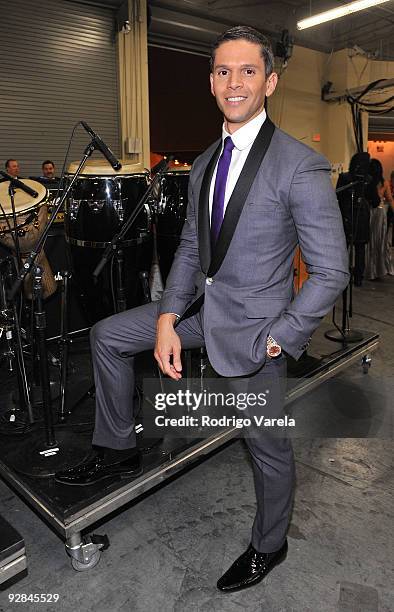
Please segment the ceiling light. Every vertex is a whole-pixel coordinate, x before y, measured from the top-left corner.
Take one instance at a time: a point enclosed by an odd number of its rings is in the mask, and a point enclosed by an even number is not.
[[[349,14],[374,6],[381,4],[390,0],[357,0],[347,4],[315,15],[297,22],[297,29],[301,30],[342,17]]]

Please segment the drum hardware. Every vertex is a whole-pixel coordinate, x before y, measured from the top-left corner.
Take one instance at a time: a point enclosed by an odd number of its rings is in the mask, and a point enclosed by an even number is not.
[[[41,267],[34,264],[33,273],[33,297],[35,312],[34,318],[35,326],[35,334],[38,347],[40,378],[42,396],[44,423],[44,440],[39,429],[35,437],[26,439],[21,445],[20,452],[14,456],[13,466],[15,470],[31,476],[42,477],[51,476],[60,469],[75,462],[82,460],[86,454],[80,441],[73,432],[59,431],[55,433],[52,410],[52,403],[46,342],[46,317],[43,296],[43,272]]]
[[[116,299],[116,313],[123,312],[127,309],[126,300],[124,280],[124,261],[123,250],[120,244],[116,251],[117,276]]]
[[[139,273],[139,277],[142,285],[144,297],[144,301],[145,303],[149,303],[152,301],[150,288],[149,283],[149,273],[146,271],[142,271]]]
[[[327,339],[337,342],[346,343],[358,342],[364,339],[364,335],[359,330],[351,330],[350,325],[350,321],[353,315],[353,289],[354,267],[354,234],[351,230],[348,242],[349,265],[350,277],[349,283],[342,294],[342,326],[340,329],[335,320],[335,307],[334,305],[332,321],[336,330],[329,330],[324,334]],[[351,182],[343,186],[336,189],[336,194],[351,188],[351,227],[354,228],[354,214],[355,186],[362,184],[365,185],[365,177]],[[349,292],[349,301],[348,299]]]
[[[21,329],[19,321],[18,308],[15,300],[10,300],[7,296],[7,290],[12,284],[14,277],[14,263],[13,258],[9,257],[0,263],[0,326],[5,334],[7,347],[5,355],[8,360],[10,373],[14,371],[13,362],[16,357],[16,373],[18,389],[18,398],[13,399],[9,410],[5,412],[5,419],[14,426],[18,427],[21,423],[27,426],[26,415],[27,412],[27,419],[30,424],[34,423],[33,411],[26,371]]]

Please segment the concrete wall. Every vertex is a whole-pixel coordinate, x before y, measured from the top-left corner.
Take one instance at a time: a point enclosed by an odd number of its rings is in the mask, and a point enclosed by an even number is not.
[[[392,78],[394,74],[394,62],[383,62],[368,60],[358,56],[351,58],[347,49],[329,55],[296,46],[288,66],[281,76],[277,90],[269,101],[269,113],[276,124],[295,137],[327,156],[333,166],[334,176],[343,169],[347,169],[351,157],[356,151],[350,106],[347,102],[322,102],[321,97],[321,86],[328,80],[333,83],[333,90],[339,93],[344,93],[346,89],[362,86],[380,78]],[[363,112],[364,149],[368,147],[368,114]],[[315,141],[319,134],[321,142]],[[388,97],[388,89],[383,95]]]

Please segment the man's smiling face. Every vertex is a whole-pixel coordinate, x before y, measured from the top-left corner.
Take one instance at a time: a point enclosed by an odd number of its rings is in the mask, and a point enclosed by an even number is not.
[[[241,39],[224,42],[216,49],[213,70],[210,76],[211,92],[215,96],[218,107],[223,113],[225,119],[227,132],[232,133],[244,125],[259,114],[264,108],[265,96],[270,96],[275,89],[277,82],[277,76],[274,72],[266,78],[265,73],[265,65],[260,45]]]

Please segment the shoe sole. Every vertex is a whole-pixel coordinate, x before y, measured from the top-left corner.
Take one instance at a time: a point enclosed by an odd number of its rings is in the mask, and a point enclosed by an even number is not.
[[[267,569],[269,570],[256,580],[241,586],[236,587],[227,589],[221,589],[220,587],[216,587],[223,593],[232,593],[243,590],[247,588],[252,587],[260,583],[268,574],[285,560],[287,556],[288,551],[286,551],[271,568]]]
[[[94,481],[81,483],[73,482],[69,482],[58,479],[55,476],[55,482],[65,485],[72,486],[90,486],[102,481],[102,480],[116,476],[120,477],[121,480],[126,479],[133,478],[137,478],[143,474],[143,468],[137,473],[135,472],[127,472],[108,474],[102,476]]]

